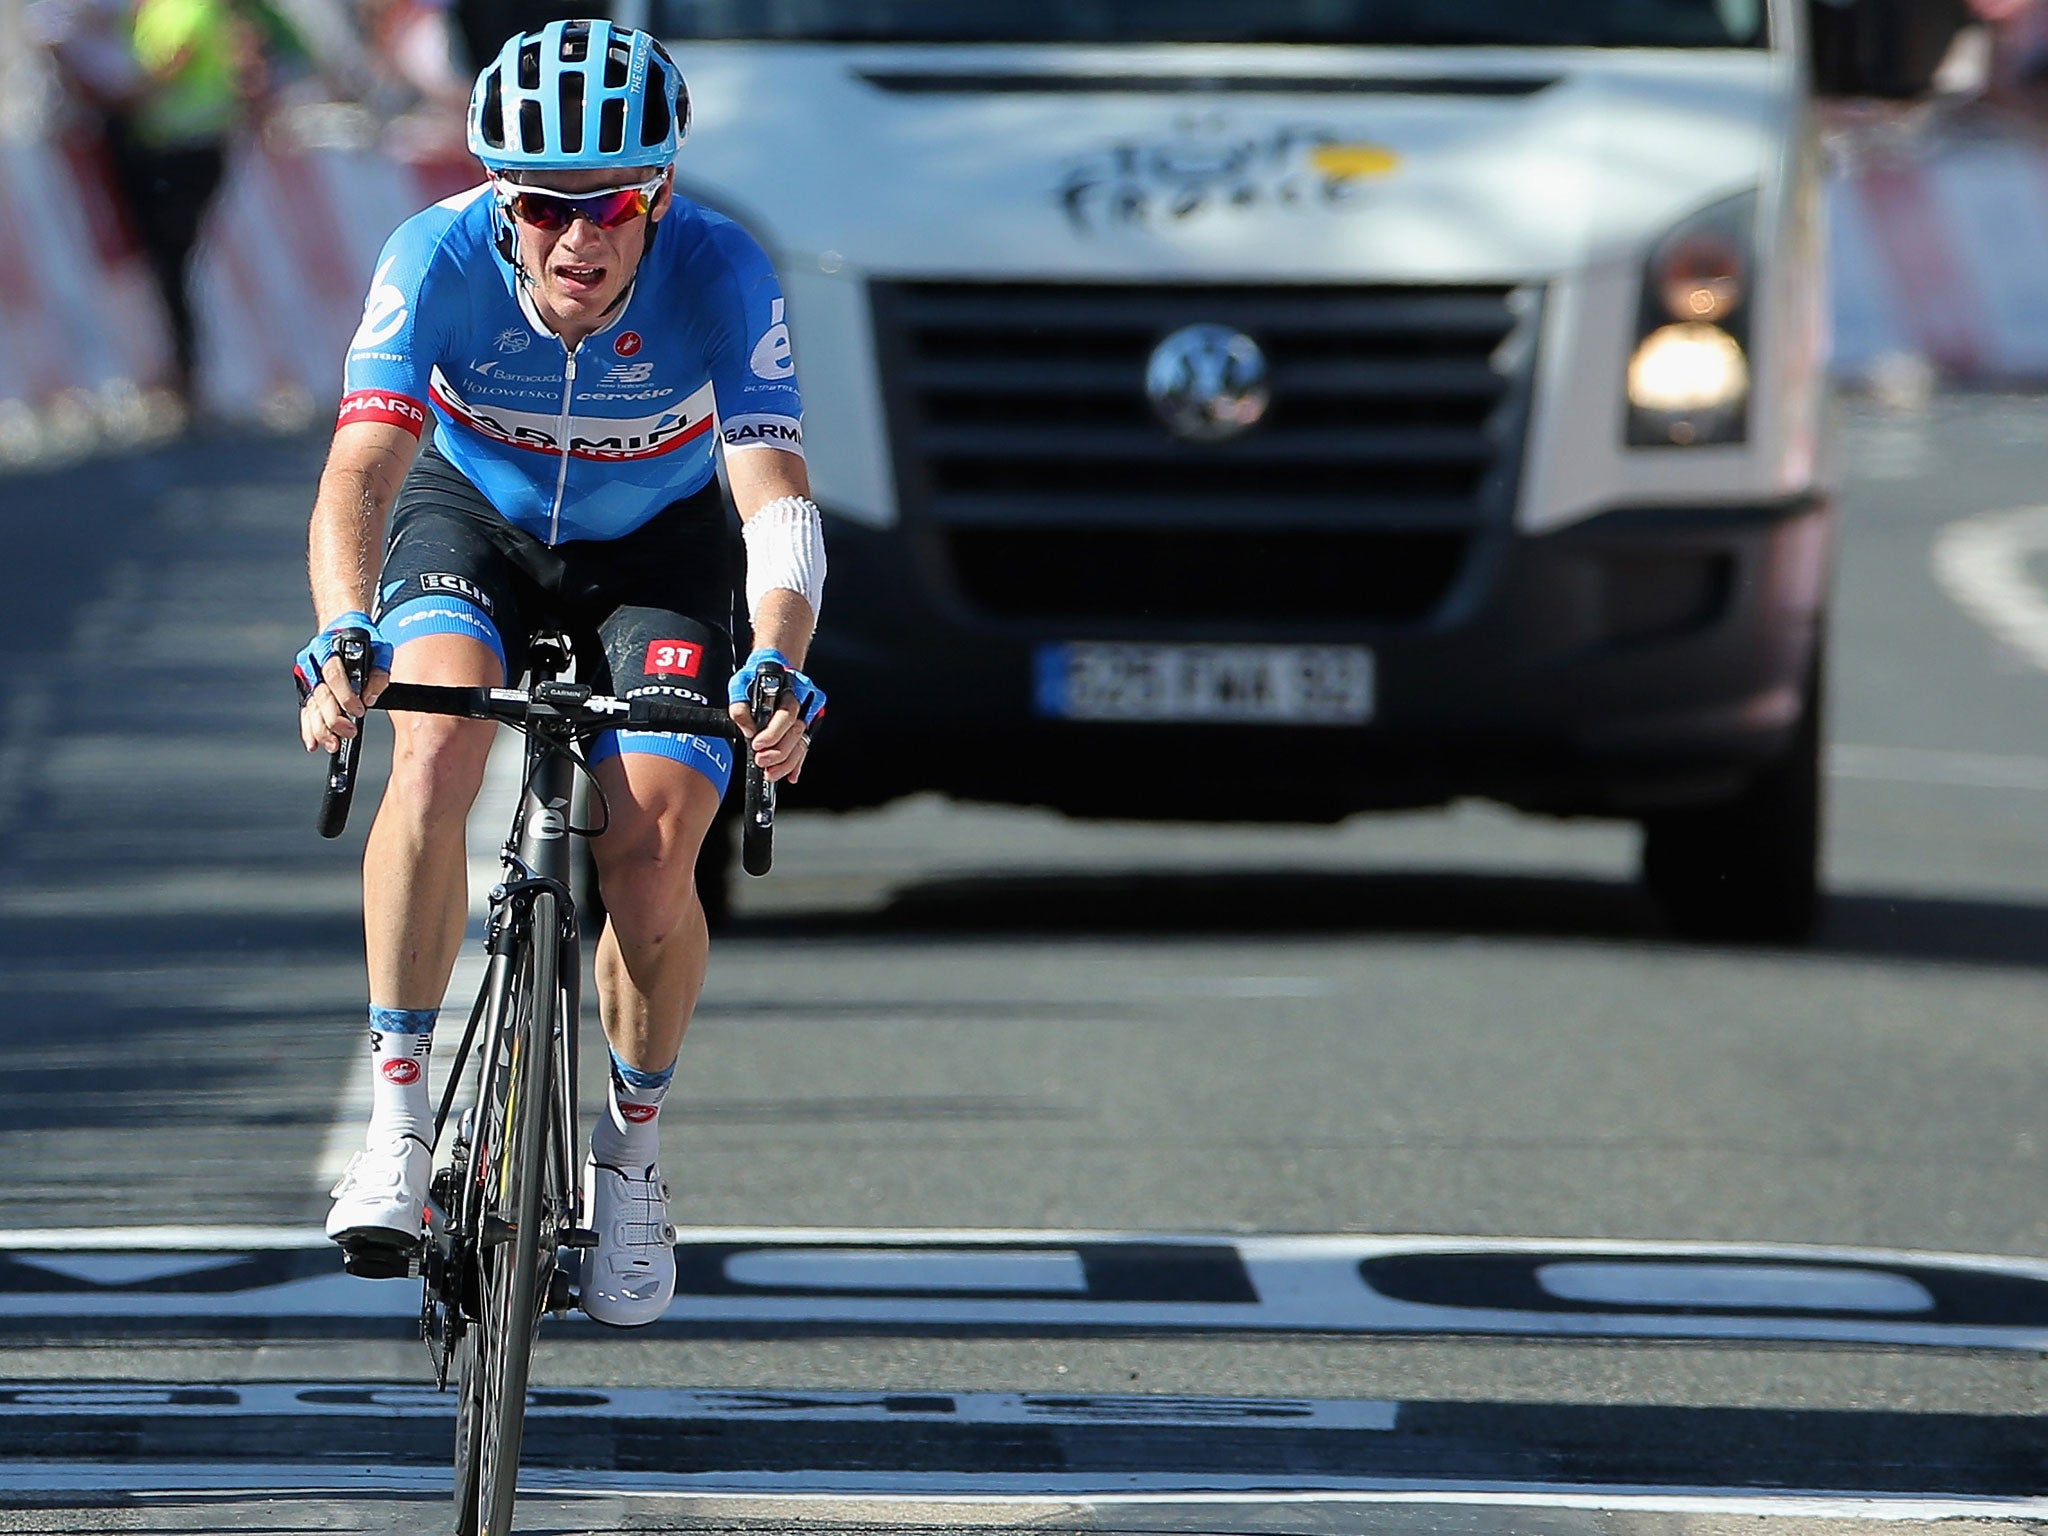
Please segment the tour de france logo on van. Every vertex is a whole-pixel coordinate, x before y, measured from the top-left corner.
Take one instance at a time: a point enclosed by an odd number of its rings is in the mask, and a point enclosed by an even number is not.
[[[1384,146],[1352,140],[1332,130],[1297,126],[1262,135],[1236,135],[1213,131],[1185,131],[1170,139],[1122,142],[1067,163],[1057,189],[1058,202],[1075,230],[1090,233],[1119,228],[1168,228],[1210,218],[1275,209],[1337,210],[1357,201],[1370,183],[1396,173],[1400,155]]]

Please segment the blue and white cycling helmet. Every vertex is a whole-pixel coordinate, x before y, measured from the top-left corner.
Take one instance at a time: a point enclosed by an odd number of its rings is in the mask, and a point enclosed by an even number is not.
[[[523,170],[623,170],[668,165],[674,158],[689,128],[689,99],[683,76],[664,47],[648,34],[598,18],[558,21],[511,38],[475,81],[468,117],[467,147],[494,174]]]

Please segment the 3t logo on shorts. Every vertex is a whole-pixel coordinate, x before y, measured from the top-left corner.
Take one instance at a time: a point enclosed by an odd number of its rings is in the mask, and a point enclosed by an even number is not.
[[[679,675],[693,677],[698,675],[703,653],[701,645],[684,640],[673,639],[650,642],[642,669],[650,675]]]

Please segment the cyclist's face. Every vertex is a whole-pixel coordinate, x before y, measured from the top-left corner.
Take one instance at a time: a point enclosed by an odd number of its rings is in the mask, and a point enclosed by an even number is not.
[[[664,217],[671,200],[671,188],[665,183],[648,213],[633,217],[612,229],[601,229],[587,218],[576,217],[565,230],[547,231],[516,218],[512,220],[523,264],[533,280],[535,299],[543,314],[563,328],[580,331],[596,326],[630,282],[645,250],[650,223]],[[518,179],[522,186],[578,194],[650,180],[650,172],[586,171],[531,172]]]

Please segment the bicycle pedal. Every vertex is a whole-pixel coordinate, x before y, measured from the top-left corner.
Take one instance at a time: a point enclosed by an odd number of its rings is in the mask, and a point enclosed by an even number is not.
[[[417,1246],[406,1248],[381,1243],[360,1242],[343,1245],[343,1266],[346,1273],[356,1277],[370,1279],[398,1279],[417,1278],[420,1273],[420,1251]]]
[[[570,1227],[565,1230],[562,1237],[562,1246],[572,1249],[591,1249],[597,1247],[600,1241],[598,1233],[593,1229],[581,1227]]]
[[[564,1269],[557,1268],[550,1275],[548,1298],[544,1311],[561,1314],[572,1311],[576,1305],[570,1277]]]

